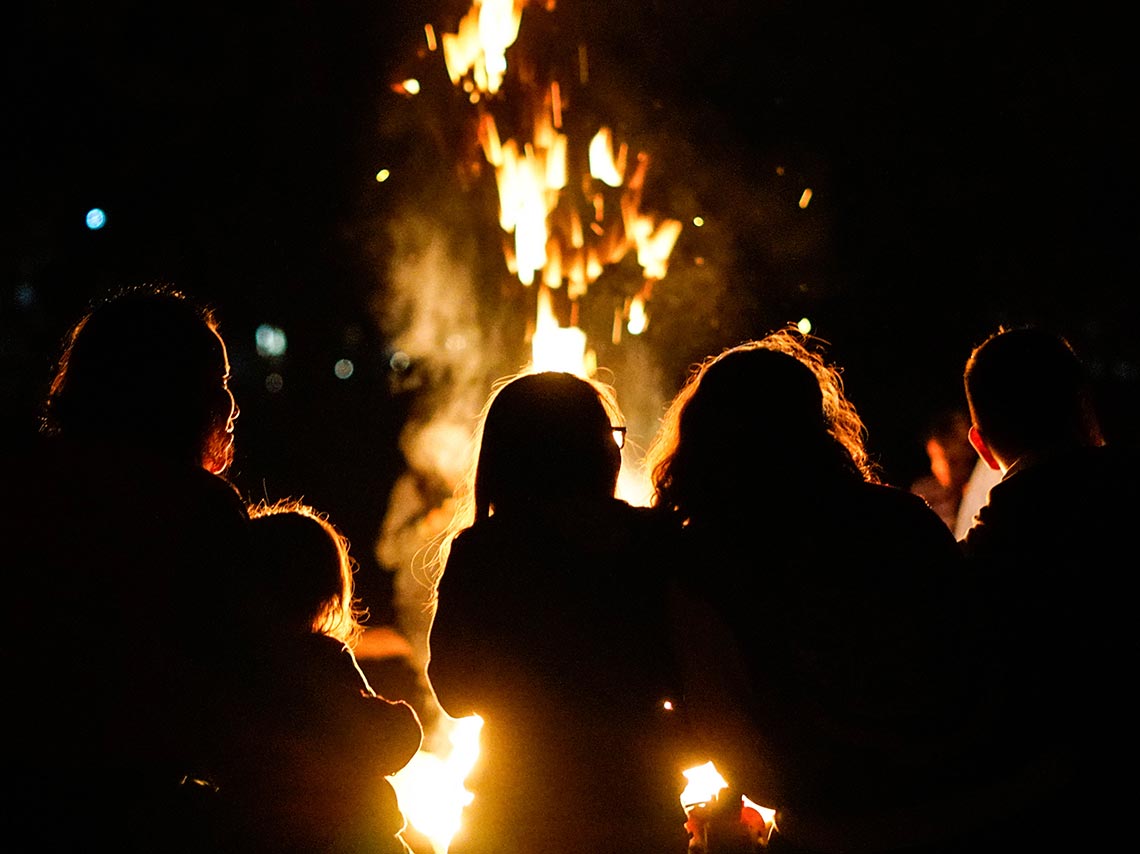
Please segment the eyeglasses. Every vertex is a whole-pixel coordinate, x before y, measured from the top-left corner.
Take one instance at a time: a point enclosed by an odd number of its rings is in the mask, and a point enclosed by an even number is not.
[[[627,428],[624,426],[611,426],[613,440],[619,449],[623,449],[626,439]]]

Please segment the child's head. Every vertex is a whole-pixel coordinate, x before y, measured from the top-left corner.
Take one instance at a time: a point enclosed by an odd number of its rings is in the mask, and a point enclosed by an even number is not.
[[[354,646],[363,630],[360,620],[366,615],[355,595],[353,576],[356,566],[349,553],[349,542],[324,514],[298,500],[289,499],[273,503],[262,503],[250,508],[252,522],[253,556],[266,571],[265,599],[285,628],[324,634]]]

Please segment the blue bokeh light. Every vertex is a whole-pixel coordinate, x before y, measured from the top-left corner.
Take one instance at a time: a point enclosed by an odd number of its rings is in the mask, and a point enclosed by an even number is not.
[[[106,223],[106,213],[101,209],[97,207],[89,210],[86,215],[85,219],[87,227],[91,230],[100,230]]]

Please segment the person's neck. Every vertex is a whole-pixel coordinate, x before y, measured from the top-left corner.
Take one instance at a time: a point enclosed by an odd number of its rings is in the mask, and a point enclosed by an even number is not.
[[[1017,456],[1007,465],[1003,464],[1003,479],[1017,473],[1033,467],[1047,460],[1067,454],[1071,454],[1100,446],[1104,443],[1074,443],[1065,445],[1058,444],[1026,451]]]

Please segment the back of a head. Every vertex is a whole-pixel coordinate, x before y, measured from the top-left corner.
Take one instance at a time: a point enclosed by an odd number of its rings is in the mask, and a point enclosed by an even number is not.
[[[225,388],[226,354],[211,313],[175,290],[160,288],[127,289],[96,305],[70,331],[51,386],[44,419],[44,431],[82,440],[94,440],[149,450],[165,457],[204,466],[231,414],[232,399]]]
[[[728,349],[699,366],[672,403],[648,457],[659,503],[698,512],[701,507],[738,504],[742,498],[768,490],[781,491],[824,475],[871,477],[861,469],[865,462],[861,421],[843,394],[838,372],[787,330]]]
[[[1064,337],[1041,328],[1019,327],[999,330],[972,351],[964,370],[964,386],[972,420],[988,444],[1010,457],[1062,447],[1102,444],[1101,436],[1093,405],[1091,383],[1082,363]]]
[[[770,455],[777,459],[786,459],[814,446],[826,432],[821,390],[813,373],[796,358],[780,351],[759,346],[735,348],[721,355],[709,365],[681,418],[682,431],[686,439],[710,452],[729,453],[734,457],[754,459]]]
[[[485,515],[492,507],[519,506],[529,502],[573,497],[596,498],[613,496],[621,463],[620,451],[614,440],[612,428],[616,405],[603,387],[569,373],[542,372],[518,376],[499,388],[490,401],[482,426],[474,483],[477,516]]]
[[[347,541],[323,514],[300,502],[284,501],[251,508],[252,558],[261,569],[264,582],[261,586],[264,601],[287,631],[318,631],[348,642],[355,637],[355,616],[352,612],[354,592],[352,579],[353,565],[349,557]]]

